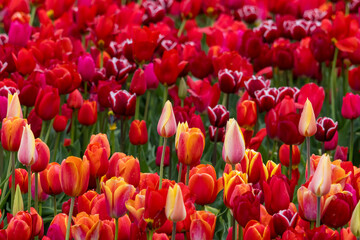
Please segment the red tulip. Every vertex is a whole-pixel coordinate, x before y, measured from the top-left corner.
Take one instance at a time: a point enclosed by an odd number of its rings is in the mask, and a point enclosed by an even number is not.
[[[150,30],[147,26],[142,28],[138,26],[132,28],[132,41],[133,39],[132,47],[133,55],[134,59],[138,61],[139,62],[148,61],[150,60],[157,45],[157,42],[159,33],[155,31]]]
[[[145,202],[144,219],[148,224],[147,226],[151,229],[156,229],[160,227],[165,223],[167,219],[165,213],[165,208],[167,193],[167,189],[163,188],[159,190],[149,189],[148,188],[146,192]]]
[[[66,117],[62,115],[56,115],[54,119],[53,126],[53,127],[56,132],[60,132],[65,131],[68,121],[67,117]]]
[[[343,98],[343,100],[341,112],[342,116],[347,119],[355,119],[359,117],[360,115],[360,96],[356,94],[348,93]]]
[[[243,73],[238,71],[234,71],[227,69],[220,69],[218,73],[219,85],[220,89],[222,92],[230,94],[231,93],[237,93],[237,92],[242,84],[243,86]]]
[[[245,152],[244,157],[241,161],[241,166],[244,172],[248,173],[248,181],[251,183],[255,184],[258,182],[266,181],[268,177],[265,165],[263,164],[262,157],[260,153],[250,149],[246,149]]]
[[[213,85],[211,85],[209,80],[207,78],[202,80],[194,81],[189,77],[187,79],[187,84],[189,87],[188,92],[190,93],[192,101],[194,104],[197,111],[203,113],[209,106],[214,108],[217,104],[220,97],[220,90],[218,82]]]
[[[131,81],[130,87],[129,91],[136,94],[136,96],[140,96],[144,94],[145,93],[147,88],[144,71],[140,68],[136,70]]]
[[[56,116],[58,114],[60,106],[60,97],[57,88],[49,87],[51,86],[46,86],[45,88],[40,90],[39,94],[36,99],[35,106],[35,110],[37,115],[43,120],[50,120]]]
[[[311,37],[310,45],[309,46],[312,53],[316,60],[320,62],[329,61],[333,60],[334,50],[334,46],[331,40],[331,38],[328,34],[321,30],[317,30]]]
[[[179,161],[185,165],[193,165],[199,163],[205,147],[205,138],[200,129],[196,128],[191,128],[186,131],[182,132],[179,137],[177,149],[177,153]]]
[[[301,104],[305,104],[306,100],[309,99],[311,103],[316,117],[318,116],[322,108],[323,103],[325,98],[325,92],[323,88],[318,86],[314,83],[308,83],[303,86],[300,90],[297,101]]]
[[[283,166],[289,167],[289,161],[290,153],[289,155],[290,150],[290,146],[285,144],[282,144],[279,150],[279,157],[280,161]],[[297,145],[293,145],[292,148],[292,164],[293,166],[297,166],[300,162],[300,151]]]
[[[93,59],[89,54],[84,54],[86,55],[79,56],[78,60],[77,69],[82,78],[82,80],[86,82],[90,82],[95,74],[95,63]],[[69,97],[70,99],[70,94]],[[75,91],[77,91],[76,89]]]
[[[135,120],[131,123],[129,133],[129,139],[132,145],[142,145],[147,143],[148,139],[148,134],[147,130],[146,123],[144,120],[140,121],[139,120]]]
[[[264,182],[263,185],[265,204],[267,211],[271,214],[275,213],[281,210],[286,209],[288,208],[292,198],[292,193],[290,192],[290,188],[286,178],[284,175],[276,175],[271,178],[271,179],[269,183]]]
[[[50,152],[49,148],[41,139],[37,138],[36,140],[35,138],[35,150],[37,153],[37,161],[33,164],[31,166],[31,171],[34,172],[40,172],[44,170],[47,166],[49,162],[50,158]]]
[[[114,113],[119,115],[122,116],[133,116],[135,113],[136,98],[136,94],[132,95],[125,90],[119,90],[117,91],[112,91],[111,90],[109,99],[111,104],[111,107]]]
[[[88,126],[95,124],[97,120],[97,105],[96,101],[92,101],[86,100],[83,104],[79,110],[78,115],[78,120],[80,124]]]
[[[330,118],[326,117],[321,117],[317,119],[317,124],[316,122],[317,128],[317,132],[316,130],[315,138],[319,141],[325,142],[326,141],[330,141],[334,136],[337,130],[338,125],[339,124]]]
[[[50,163],[44,171],[40,172],[39,176],[40,178],[40,183],[43,190],[46,194],[52,195],[56,195],[61,194],[62,190],[60,182],[60,164],[53,162],[54,163]]]
[[[70,93],[68,98],[67,100],[67,104],[70,108],[74,109],[78,109],[82,106],[83,102],[83,98],[79,90],[75,89],[74,91]]]
[[[126,80],[130,72],[131,72],[136,69],[135,68],[135,64],[131,64],[126,58],[122,57],[120,58],[115,58],[109,59],[106,63],[105,67],[106,71],[106,77],[109,78],[116,80],[119,84],[123,84]],[[116,89],[111,89],[114,90]]]
[[[295,226],[297,222],[298,217],[298,213],[295,212],[295,214],[292,210],[288,209],[285,209],[287,210],[281,210],[277,213],[274,214],[272,219],[275,232],[278,235],[282,235],[287,229],[291,228],[295,228]]]
[[[32,72],[36,66],[36,61],[34,57],[32,52],[24,48],[22,48],[18,53],[17,57],[13,54],[14,61],[16,65],[17,70],[22,74],[25,75],[32,73]]]

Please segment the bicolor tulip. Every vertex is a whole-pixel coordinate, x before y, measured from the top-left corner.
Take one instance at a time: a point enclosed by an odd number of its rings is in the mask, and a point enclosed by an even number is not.
[[[99,134],[93,135],[90,138],[90,143],[98,142],[104,148],[105,148],[108,158],[110,157],[110,145],[106,134],[102,133],[97,133]]]
[[[175,149],[177,150],[178,148],[179,140],[181,133],[188,131],[189,127],[188,128],[188,123],[186,122],[182,122],[177,125],[177,128],[175,138]]]
[[[230,119],[227,124],[222,154],[223,159],[226,163],[233,164],[239,163],[243,158],[245,153],[245,144],[243,135],[238,124],[234,119]]]
[[[71,197],[76,197],[81,195],[86,192],[89,183],[90,169],[89,162],[85,157],[82,161],[79,157],[70,156],[62,161],[60,169],[60,181],[63,192],[67,195]]]
[[[184,220],[186,217],[186,211],[183,198],[182,192],[179,185],[175,183],[174,187],[169,187],[166,200],[165,211],[166,216],[170,221],[177,222]]]
[[[119,90],[115,91],[111,91],[109,97],[111,108],[115,114],[122,116],[133,116],[135,113],[136,98],[136,94],[131,94],[125,90]]]
[[[329,155],[325,154],[323,155],[322,155],[316,169],[312,179],[309,185],[309,190],[310,190],[318,197],[320,197],[327,194],[330,190],[331,184],[331,175],[332,173],[331,168],[331,164],[330,160]]]
[[[210,122],[211,125],[217,127],[217,128],[221,128],[224,127],[229,119],[229,112],[224,105],[217,105],[216,106],[212,108],[209,106],[207,110],[208,115]]]
[[[60,213],[56,215],[51,222],[49,228],[47,232],[47,236],[51,239],[59,238],[61,239],[65,239],[66,231],[67,229],[68,215],[64,213]],[[70,239],[72,239],[71,236],[71,232],[70,235]]]
[[[307,99],[304,105],[299,122],[299,126],[298,129],[300,134],[305,137],[309,137],[314,135],[315,134],[317,129],[315,115],[312,106],[311,102]]]
[[[113,177],[112,178],[108,180],[104,183],[103,181],[102,184],[102,188],[104,192],[105,196],[106,207],[108,212],[109,216],[116,219],[121,217],[125,214],[127,210],[125,204],[125,202],[133,196],[135,192],[135,187],[125,182],[123,178],[119,178]]]
[[[43,190],[46,194],[53,195],[57,195],[61,193],[62,189],[60,181],[60,164],[55,162],[53,162],[49,164],[48,165],[44,171],[40,172],[39,176],[40,178],[40,183]]]
[[[74,239],[76,240],[87,239],[100,238],[101,236],[100,231],[101,225],[102,225],[98,215],[89,215],[84,212],[80,212],[82,213],[76,214],[78,215],[72,219],[74,219],[74,223],[71,227],[71,233]]]
[[[248,182],[247,175],[248,174],[235,170],[234,170],[228,173],[224,173],[223,178],[223,187],[224,185],[223,197],[225,205],[230,208],[231,206],[230,202],[231,198],[231,197],[236,186],[236,185],[241,184],[245,184]]]
[[[129,199],[125,204],[126,207],[129,212],[129,215],[132,220],[133,221],[137,224],[140,224],[138,225],[145,223],[143,219],[144,212],[145,208],[145,196],[146,190],[144,189],[137,194],[136,195],[134,199]]]
[[[105,175],[108,170],[109,163],[108,156],[106,149],[98,142],[94,141],[91,143],[89,143],[85,151],[84,155],[87,159],[89,161],[90,167],[90,176],[95,177],[100,177],[104,175]]]
[[[317,129],[315,136],[315,140],[316,139],[323,142],[332,140],[337,130],[338,126],[338,122],[334,122],[334,120],[330,118],[326,117],[322,117],[318,118],[316,123]]]
[[[129,139],[132,145],[143,145],[147,143],[148,139],[148,133],[146,123],[144,120],[135,120],[131,123],[129,133]]]
[[[22,118],[23,116],[21,107],[18,94],[16,91],[13,95],[9,94],[8,95],[8,101],[6,118],[17,117]]]
[[[179,161],[185,165],[193,165],[199,163],[205,147],[205,138],[203,134],[199,128],[191,128],[187,130],[189,131],[185,131],[181,133],[179,139],[177,149],[177,154]]]
[[[35,147],[37,154],[38,157],[36,162],[35,163],[31,165],[31,171],[34,172],[40,172],[44,170],[48,165],[50,158],[50,152],[49,148],[46,143],[44,143],[40,138],[36,138],[38,139],[35,139]]]
[[[245,150],[244,158],[242,159],[241,164],[243,171],[247,173],[248,175],[248,182],[256,184],[258,182],[266,181],[268,177],[268,172],[262,160],[261,152],[257,152],[251,149],[246,149],[248,150]]]
[[[78,118],[79,123],[83,125],[88,126],[95,124],[97,120],[97,105],[96,101],[92,101],[86,100],[84,102],[79,110],[77,118]]]
[[[47,86],[43,89],[41,89],[36,99],[35,104],[35,111],[38,116],[43,120],[50,120],[56,116],[58,114],[60,106],[60,98],[58,89],[50,86]]]
[[[38,153],[35,148],[35,138],[30,128],[30,125],[26,124],[23,128],[23,129],[20,146],[18,152],[18,159],[22,164],[26,166],[30,166],[36,162],[38,158]]]
[[[343,97],[343,100],[341,112],[342,116],[347,119],[355,119],[359,117],[360,115],[360,97],[358,94],[348,93]]]
[[[124,181],[136,187],[139,185],[140,177],[140,164],[138,159],[133,157],[134,156],[126,156],[119,159],[116,166],[115,174],[117,177],[121,177],[125,180]]]
[[[250,129],[254,127],[256,123],[257,119],[257,109],[256,104],[254,101],[250,100],[246,100],[239,102],[237,105],[237,121],[240,127],[248,129]]]
[[[354,210],[353,211],[351,219],[350,228],[352,233],[358,238],[360,237],[360,201],[359,201],[356,206]]]
[[[92,210],[92,206],[97,196],[99,196],[99,195],[96,191],[90,190],[81,195],[77,198],[78,208],[78,212],[85,212],[89,214],[90,214]]]
[[[259,221],[251,220],[246,226],[244,230],[244,235],[243,239],[246,240],[270,240],[270,227],[268,226],[266,226],[258,222]]]
[[[1,134],[1,144],[4,149],[13,152],[18,151],[22,137],[23,130],[25,126],[27,123],[27,121],[21,118],[15,117],[13,118],[4,118],[2,123]]]
[[[259,107],[259,112],[268,111],[271,109],[276,106],[277,100],[278,90],[275,88],[264,88],[260,90],[256,90],[254,93],[256,100],[257,103]]]
[[[244,82],[245,88],[249,95],[253,98],[255,98],[255,92],[259,90],[266,89],[270,87],[271,81],[269,80],[265,80],[264,77],[260,76],[252,76],[250,79]]]
[[[190,239],[213,239],[214,231],[215,231],[216,219],[216,215],[210,212],[204,211],[197,211],[190,216],[191,220],[190,231]]]
[[[227,69],[222,69],[218,71],[219,86],[221,91],[228,94],[233,93],[237,93],[239,89],[243,83],[244,79],[243,78],[243,73],[239,71],[235,70],[235,71]]]
[[[157,127],[157,131],[159,135],[165,138],[168,138],[172,136],[176,133],[176,129],[177,129],[175,117],[172,106],[171,102],[168,100],[165,104],[163,108],[162,113],[159,120]]]

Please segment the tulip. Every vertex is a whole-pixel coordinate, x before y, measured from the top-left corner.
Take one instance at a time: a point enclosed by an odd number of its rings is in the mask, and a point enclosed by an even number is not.
[[[15,186],[19,186],[22,194],[24,194],[28,192],[28,174],[26,170],[21,168],[17,168],[16,170],[15,168]],[[9,179],[9,188],[13,187],[12,186],[12,176],[10,176]]]
[[[26,124],[23,128],[20,146],[18,152],[18,159],[22,164],[26,166],[30,166],[36,162],[38,157],[37,152],[35,149],[35,139],[33,134],[30,128],[30,125]]]
[[[108,159],[110,156],[110,145],[106,134],[101,133],[97,133],[99,134],[93,135],[90,138],[90,143],[98,142],[104,148],[105,148],[107,155]]]
[[[300,104],[305,104],[307,100],[308,99],[311,103],[315,116],[316,118],[320,113],[325,97],[325,92],[323,88],[318,86],[314,83],[308,83],[303,86],[300,90],[298,94],[297,101]]]
[[[14,95],[8,94],[8,100],[7,111],[6,118],[8,118],[17,117],[22,118],[23,116],[19,99],[17,92],[15,92]]]
[[[97,238],[101,236],[100,233],[101,222],[98,215],[89,215],[83,212],[78,214],[77,215],[74,219],[74,225],[71,226],[71,233],[75,240]]]
[[[301,218],[311,222],[316,220],[316,206],[317,202],[316,195],[309,190],[309,189],[304,186],[302,186],[298,189],[297,194],[297,195],[299,206],[299,214]]]
[[[97,105],[96,101],[92,101],[86,100],[84,102],[79,110],[78,115],[78,119],[79,123],[83,125],[88,126],[95,124],[97,120]]]
[[[146,89],[156,89],[158,87],[159,81],[156,76],[154,71],[154,67],[153,63],[150,63],[144,67],[144,72],[145,78],[147,85]]]
[[[332,139],[336,132],[339,124],[330,118],[326,117],[321,117],[317,119],[317,124],[316,122],[317,128],[317,132],[316,130],[315,138],[319,141],[326,142],[324,141],[329,141]]]
[[[115,240],[118,236],[118,219],[125,214],[127,210],[125,204],[125,202],[133,196],[135,192],[135,188],[131,185],[126,183],[122,178],[118,178],[114,177],[102,183],[102,187],[105,194],[105,199],[107,211],[111,218],[115,218]]]
[[[252,76],[250,79],[244,82],[245,88],[249,95],[253,98],[257,97],[255,95],[255,93],[256,91],[269,88],[271,81],[269,80],[265,80],[264,77],[260,76]]]
[[[257,113],[256,104],[254,101],[248,100],[244,100],[246,101],[239,102],[237,105],[237,121],[240,127],[247,128],[245,129],[250,129],[254,127],[256,123],[257,119]]]
[[[54,130],[58,133],[58,132],[62,132],[65,131],[65,130],[67,126],[68,120],[66,116],[60,115],[56,115],[54,119],[53,126]]]
[[[219,86],[221,91],[227,94],[233,93],[237,93],[237,92],[242,84],[243,84],[243,73],[238,71],[234,71],[227,69],[222,69],[218,72]]]
[[[165,214],[165,207],[167,200],[167,194],[168,190],[166,189],[155,190],[156,186],[156,184],[154,188],[149,188],[146,190],[145,201],[144,219],[148,224],[148,228],[153,230],[159,228],[166,222],[167,218]],[[154,175],[149,175],[152,176]]]
[[[284,175],[274,175],[271,179],[269,183],[265,182],[263,184],[263,189],[265,202],[265,206],[267,210],[270,214],[273,214],[281,210],[286,209],[288,208],[292,198],[292,194],[288,181]]]
[[[129,139],[132,145],[143,145],[147,143],[148,139],[148,133],[146,125],[146,123],[144,120],[138,121],[140,120],[135,120],[131,123],[129,133]]]
[[[60,164],[55,162],[53,162],[48,165],[44,171],[40,172],[40,183],[43,190],[46,194],[53,195],[57,195],[61,193],[62,189],[60,181]]]
[[[137,95],[135,96],[140,96],[144,94],[146,92],[147,86],[146,88],[146,83],[144,71],[140,68],[138,68],[135,72],[131,81],[130,88],[131,89],[129,89],[131,93],[135,93]]]
[[[309,137],[314,135],[315,134],[317,129],[316,124],[315,114],[314,113],[311,102],[307,99],[304,105],[299,122],[299,132],[302,136]]]
[[[182,132],[179,137],[177,148],[177,153],[179,161],[183,164],[188,166],[193,165],[199,162],[203,152],[205,145],[205,138],[202,132],[197,128],[191,128],[186,131]]]
[[[95,63],[92,57],[88,54],[81,56],[79,56],[78,60],[77,69],[83,80],[83,81],[88,82],[90,82],[95,74]],[[77,91],[79,90],[74,90]],[[70,96],[69,97],[70,99]]]
[[[132,156],[126,156],[121,158],[117,161],[117,163],[115,173],[116,177],[121,177],[125,180],[124,181],[136,187],[139,185],[140,177],[140,165],[139,160],[135,158]]]
[[[25,47],[27,43],[30,38],[32,30],[32,27],[27,23],[29,22],[22,22],[15,20],[16,21],[12,21],[10,27],[8,35],[9,38],[8,43],[14,45],[14,46]]]
[[[282,165],[289,167],[290,150],[290,146],[285,144],[282,144],[279,150],[279,159]],[[300,162],[300,151],[297,145],[293,145],[292,148],[292,164],[293,166],[297,166]]]
[[[109,97],[111,105],[111,108],[115,114],[117,114],[121,116],[133,116],[135,113],[136,98],[136,94],[132,94],[132,95],[125,90],[118,90],[116,91],[111,91],[110,93],[110,97]]]
[[[67,100],[67,104],[70,108],[74,109],[78,109],[81,108],[82,105],[84,100],[79,90],[75,89],[77,90],[75,90],[69,94],[69,96]]]
[[[8,226],[6,230],[7,232],[7,239],[31,239],[32,231],[32,220],[31,215],[27,212],[20,211],[10,221]]]
[[[179,185],[175,184],[174,188],[170,187],[169,187],[166,200],[165,211],[166,216],[169,220],[173,222],[172,239],[175,239],[176,229],[176,223],[185,219],[186,217],[186,211],[183,198],[182,192]]]
[[[149,61],[153,55],[153,53],[157,45],[157,42],[159,33],[156,31],[151,30],[147,27],[145,27],[141,28],[140,26],[136,26],[132,28],[132,38],[133,42],[132,47],[133,56],[136,61],[141,62]]]
[[[51,239],[59,238],[64,239],[66,235],[67,229],[67,224],[69,217],[69,216],[64,213],[60,213],[55,216],[51,222],[49,228],[47,232],[47,236]],[[72,237],[70,236],[69,236],[70,238]]]
[[[145,196],[146,190],[143,190],[137,194],[136,195],[134,201],[133,199],[129,199],[125,204],[126,207],[129,212],[129,215],[132,220],[137,224],[139,225],[143,223],[144,222],[143,218],[145,207]]]
[[[241,166],[244,172],[248,173],[248,181],[251,183],[255,184],[259,182],[266,181],[268,177],[267,175],[267,171],[265,165],[263,164],[262,157],[260,153],[250,149],[246,149],[245,152],[244,157],[241,162]]]
[[[13,118],[4,118],[2,122],[1,135],[1,144],[4,149],[13,152],[15,152],[19,150],[22,133],[27,121],[21,118],[15,117]]]
[[[175,149],[177,150],[178,148],[179,140],[181,133],[188,131],[189,127],[187,122],[182,122],[178,124],[177,127],[175,138]]]
[[[228,207],[230,208],[231,206],[230,202],[231,198],[231,197],[236,186],[236,185],[241,184],[246,184],[244,185],[249,186],[251,185],[246,185],[247,181],[247,174],[236,170],[234,170],[228,173],[224,173],[223,179],[223,183],[224,189],[223,194],[224,204]]]
[[[354,210],[353,211],[351,219],[350,228],[352,233],[358,238],[360,237],[360,201],[359,201],[356,206]]]
[[[244,240],[248,240],[252,239],[257,240],[269,240],[270,238],[270,227],[268,226],[266,226],[254,220],[251,220],[246,226],[244,230]]]
[[[215,229],[216,221],[216,217],[213,213],[205,211],[196,211],[195,213],[190,216],[191,220],[190,231],[190,239],[213,239],[213,237]]]
[[[229,119],[229,111],[227,111],[226,107],[222,105],[217,105],[213,108],[212,108],[209,106],[207,111],[211,126],[220,127],[218,128],[224,127]]]
[[[47,86],[43,89],[41,89],[36,99],[35,106],[35,111],[38,116],[43,120],[50,120],[56,116],[58,114],[60,106],[60,97],[57,88],[49,87],[51,86]]]
[[[245,152],[245,144],[242,132],[239,127],[237,123],[234,119],[230,119],[227,124],[224,143],[222,152],[222,156],[225,162],[230,164],[234,164],[238,163],[243,159]]]
[[[84,154],[89,161],[90,167],[90,176],[97,178],[101,177],[102,176],[107,173],[109,163],[108,159],[108,155],[106,149],[98,142],[94,141],[91,143],[89,143]]]
[[[275,88],[264,88],[260,90],[256,90],[254,93],[256,100],[257,103],[259,107],[259,112],[268,111],[274,107],[275,107],[278,93],[278,90]]]

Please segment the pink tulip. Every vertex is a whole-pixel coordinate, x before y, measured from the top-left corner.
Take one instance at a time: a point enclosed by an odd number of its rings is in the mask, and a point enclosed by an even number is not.
[[[22,136],[20,146],[18,152],[18,159],[23,165],[28,166],[29,166],[36,162],[38,157],[37,152],[35,148],[35,138],[33,133],[30,128],[30,125],[26,124],[22,133]]]
[[[331,183],[331,164],[329,156],[330,155],[324,154],[320,159],[312,179],[309,185],[309,189],[317,196],[319,197],[325,195],[330,191]]]
[[[222,156],[225,162],[229,163],[230,164],[234,164],[238,163],[243,159],[245,152],[245,145],[244,138],[242,134],[242,132],[235,119],[230,119],[227,124],[226,129],[225,138],[222,152]]]
[[[167,101],[164,106],[161,116],[158,123],[157,130],[159,135],[165,138],[167,138],[173,136],[176,132],[177,129],[175,117],[173,110],[172,105],[170,101]]]

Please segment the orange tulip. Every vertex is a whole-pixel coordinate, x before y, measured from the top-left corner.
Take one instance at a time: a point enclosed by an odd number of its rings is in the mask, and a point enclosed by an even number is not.
[[[98,142],[106,151],[108,159],[109,158],[111,153],[110,152],[110,145],[106,134],[100,133],[99,133],[95,135],[92,135],[90,139],[90,143]]]
[[[227,124],[226,129],[225,137],[223,146],[222,155],[223,158],[226,163],[233,164],[239,163],[243,158],[245,153],[245,144],[243,135],[237,123],[234,119],[230,119]]]
[[[268,225],[266,226],[254,220],[251,220],[246,226],[244,230],[244,240],[270,240],[270,228]]]
[[[40,172],[39,176],[40,178],[40,183],[43,190],[46,194],[52,195],[56,195],[61,194],[62,190],[60,182],[60,164],[55,162],[53,162],[49,164],[48,165],[44,171]]]
[[[35,148],[35,138],[33,133],[30,127],[30,125],[26,124],[23,128],[23,129],[20,146],[18,152],[18,159],[22,164],[26,166],[30,166],[36,162],[38,157],[37,152]]]
[[[237,105],[237,121],[240,127],[248,129],[250,129],[254,127],[256,123],[257,119],[257,113],[256,104],[254,101],[248,100],[244,100]]]
[[[14,117],[23,118],[23,116],[21,106],[19,99],[18,94],[16,91],[13,95],[9,94],[8,95],[8,102],[6,118],[10,118]]]
[[[168,138],[172,136],[176,133],[176,127],[177,129],[175,117],[172,106],[171,102],[168,100],[165,104],[163,108],[162,113],[157,126],[157,131],[159,135],[165,138]]]
[[[94,200],[98,195],[98,194],[96,191],[90,190],[81,195],[77,198],[78,208],[78,212],[85,212],[89,214],[90,214],[92,209],[91,207]]]
[[[14,152],[18,151],[20,144],[23,130],[25,125],[26,125],[27,121],[21,118],[15,117],[13,118],[4,118],[2,123],[1,134],[1,141],[2,147],[6,150]]]
[[[122,177],[127,183],[131,184],[135,187],[139,186],[140,176],[140,165],[139,160],[135,158],[132,156],[126,156],[124,157],[119,159],[116,166],[115,175],[118,177]]]
[[[106,206],[108,213],[111,218],[119,218],[123,216],[126,212],[127,210],[125,204],[125,202],[133,196],[135,192],[135,187],[125,182],[123,178],[118,178],[114,177],[106,181],[106,183],[102,182],[102,187],[105,194],[105,198]]]
[[[93,141],[92,143],[88,144],[88,145],[84,154],[87,159],[89,160],[90,168],[90,175],[93,177],[100,177],[104,175],[105,175],[108,170],[109,163],[108,159],[108,155],[105,148],[103,147],[102,146],[99,142]]]
[[[318,197],[322,196],[326,194],[330,191],[331,183],[331,164],[329,156],[330,155],[324,154],[321,158],[318,164],[309,186],[309,190],[313,192]]]
[[[65,238],[67,227],[68,218],[70,217],[64,213],[60,213],[55,216],[51,222],[49,228],[47,232],[47,236],[51,239],[65,239]],[[71,234],[70,235],[70,239],[72,239]]]
[[[199,128],[191,128],[187,131],[185,131],[180,134],[177,151],[178,158],[180,162],[186,165],[193,165],[199,163],[205,146],[205,138],[203,134]]]
[[[135,220],[136,224],[138,224],[138,226],[143,219],[143,218],[145,207],[145,197],[146,191],[144,188],[141,192],[136,195],[134,201],[133,199],[129,199],[125,204],[126,207],[129,212],[129,214],[130,218]]]
[[[196,211],[195,213],[191,215],[190,235],[190,239],[213,239],[216,221],[216,217],[213,213],[205,211]]]
[[[70,156],[64,160],[61,164],[60,171],[60,181],[63,192],[67,195],[71,197],[76,197],[83,194],[87,189],[89,181],[90,169],[89,162],[85,157],[82,161],[79,157]]]
[[[179,185],[175,184],[173,188],[169,187],[167,196],[166,200],[165,211],[166,216],[170,221],[177,222],[184,220],[186,217],[186,211],[182,194],[182,192]]]
[[[73,217],[74,223],[75,224],[71,226],[71,233],[74,239],[77,240],[81,240],[85,239],[87,240],[94,239],[98,239],[100,236],[100,228],[102,224],[100,220],[99,219],[99,215],[89,215],[84,212],[80,212],[74,219]]]
[[[175,138],[175,148],[177,151],[178,147],[179,139],[182,132],[184,132],[188,131],[189,127],[188,128],[188,124],[187,122],[183,122],[178,124],[176,133]]]
[[[300,134],[305,137],[309,137],[315,135],[316,131],[317,131],[316,120],[313,108],[311,102],[307,99],[304,105],[303,110],[300,117],[298,129]]]

